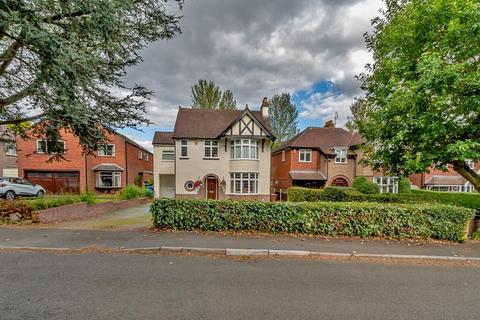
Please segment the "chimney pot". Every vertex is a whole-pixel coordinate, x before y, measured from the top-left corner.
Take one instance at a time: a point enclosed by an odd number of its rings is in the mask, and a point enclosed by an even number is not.
[[[262,115],[264,118],[268,118],[269,114],[269,101],[267,97],[264,97],[262,101],[261,108],[260,108]]]

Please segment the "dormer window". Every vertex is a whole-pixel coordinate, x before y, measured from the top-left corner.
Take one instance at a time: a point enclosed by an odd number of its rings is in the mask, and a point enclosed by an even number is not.
[[[311,149],[300,149],[299,152],[299,162],[311,162]]]
[[[335,163],[338,163],[343,164],[347,163],[347,150],[343,148],[342,148],[335,149],[335,151],[336,156],[335,159]]]

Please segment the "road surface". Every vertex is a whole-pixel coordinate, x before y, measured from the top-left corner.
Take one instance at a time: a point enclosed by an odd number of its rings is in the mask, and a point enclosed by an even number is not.
[[[427,265],[385,265],[360,262],[290,259],[256,259],[238,260],[214,257],[119,254],[64,254],[21,252],[1,252],[0,257],[0,316],[1,320],[20,319],[238,319],[435,319],[479,319],[480,309],[479,297],[480,269]]]

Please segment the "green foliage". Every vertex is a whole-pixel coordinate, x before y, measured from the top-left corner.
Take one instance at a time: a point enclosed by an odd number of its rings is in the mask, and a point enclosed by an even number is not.
[[[480,230],[475,230],[477,231],[473,231],[471,235],[471,239],[474,240],[479,240],[480,238]]]
[[[358,132],[358,124],[366,118],[366,116],[368,109],[367,101],[363,98],[357,98],[349,107],[349,108],[352,114],[352,118],[348,120],[345,126],[349,131],[354,132]]]
[[[153,197],[152,191],[148,189],[143,187],[139,187],[135,185],[127,185],[124,190],[121,191],[119,197],[123,200],[127,200],[136,198],[147,197]]]
[[[0,201],[0,220],[6,221],[8,224],[10,214],[19,214],[21,220],[27,220],[31,219],[33,209],[28,205],[26,201],[20,200],[15,200],[13,201]]]
[[[439,192],[419,190],[412,190],[408,193],[402,193],[396,194],[392,193],[372,194],[362,194],[351,188],[335,188],[345,195],[334,197],[330,195],[331,191],[328,191],[327,196],[322,193],[331,188],[319,189],[312,189],[297,187],[288,188],[288,200],[292,202],[302,202],[306,201],[310,202],[319,201],[352,201],[361,202],[396,203],[412,204],[433,203],[444,204],[474,209],[480,208],[480,195],[476,193],[465,193]]]
[[[353,184],[353,188],[354,188],[358,191],[364,194],[376,194],[380,193],[379,186],[376,184],[372,182],[367,180],[366,177],[361,176],[354,178]]]
[[[78,137],[85,151],[90,152],[95,151],[106,138],[103,128],[116,129],[150,122],[145,114],[147,100],[152,93],[141,85],[129,86],[122,81],[127,69],[143,60],[139,54],[147,44],[160,39],[170,39],[180,33],[180,17],[173,13],[172,2],[182,6],[183,0],[109,0],[71,0],[67,1],[37,0],[33,1],[0,1],[0,124],[17,124],[30,121],[46,120],[30,134],[43,138],[46,134],[52,155],[61,151],[59,130],[64,129],[71,131]],[[16,128],[23,131],[21,125]]]
[[[236,101],[232,92],[233,91],[227,90],[223,93],[220,89],[213,81],[209,81],[201,79],[195,84],[191,88],[192,108],[201,109],[208,109],[231,110],[236,110]]]
[[[95,204],[98,202],[96,198],[94,193],[92,192],[87,192],[85,193],[80,195],[80,200],[81,202],[85,202],[90,205]]]
[[[373,52],[374,63],[367,66],[366,72],[359,76],[363,89],[367,91],[368,108],[366,120],[357,123],[360,133],[369,141],[375,142],[375,148],[371,148],[367,158],[375,169],[381,168],[394,175],[403,176],[424,172],[433,164],[452,164],[453,168],[480,190],[480,176],[468,167],[464,160],[480,161],[480,65],[478,57],[480,50],[480,2],[476,0],[395,0],[387,1],[382,16],[373,20],[373,32],[366,36],[367,47]]]
[[[283,93],[280,95],[275,95],[271,98],[270,103],[269,112],[269,116],[273,132],[278,141],[285,141],[292,137],[298,133],[298,127],[297,129],[298,121],[298,112],[295,105],[291,101],[291,97],[289,93]]]
[[[155,200],[150,209],[155,227],[165,227],[186,230],[224,231],[228,230],[237,231],[251,231],[275,233],[279,232],[335,236],[379,237],[404,238],[433,238],[457,241],[462,241],[465,236],[465,230],[468,219],[473,216],[475,210],[442,205],[398,205],[367,203],[343,203],[333,202],[299,203],[232,201],[228,200],[218,201],[163,199]]]
[[[70,195],[60,195],[51,197],[47,196],[27,201],[29,207],[34,211],[42,210],[55,207],[72,204],[84,201],[80,195]]]
[[[409,179],[403,177],[399,179],[398,183],[399,193],[410,193],[411,191],[411,183]]]

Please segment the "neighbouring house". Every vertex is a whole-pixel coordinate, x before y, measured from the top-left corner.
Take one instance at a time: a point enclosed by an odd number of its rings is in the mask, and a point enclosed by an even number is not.
[[[186,108],[179,109],[173,132],[156,132],[153,141],[155,159],[154,168],[154,188],[156,197],[196,198],[205,199],[251,199],[266,201],[270,201],[270,174],[271,146],[275,138],[272,132],[268,115],[269,104],[268,99],[264,97],[260,111],[253,111],[247,107],[243,110],[210,110]]]
[[[0,128],[0,175],[4,177],[18,177],[17,160],[17,151],[15,135],[9,130],[3,124]]]
[[[93,192],[115,192],[123,189],[126,185],[133,184],[141,185],[145,181],[151,180],[153,176],[153,153],[122,134],[116,133],[107,133],[108,143],[104,144],[95,154],[84,155],[78,139],[71,133],[63,130],[61,135],[64,146],[63,156],[66,160],[56,161],[49,161],[53,155],[49,153],[47,141],[39,139],[25,139],[17,138],[17,145],[19,176],[23,177],[42,186],[50,193],[57,193],[70,192],[74,193]]]
[[[287,189],[293,186],[298,186],[316,188],[323,188],[329,186],[338,186],[347,187],[352,186],[353,179],[358,176],[363,176],[379,185],[381,192],[398,192],[398,177],[383,176],[380,172],[374,172],[371,168],[364,166],[360,163],[363,153],[359,146],[366,142],[359,134],[350,132],[341,128],[330,127],[309,127],[274,149],[272,153],[272,191],[281,199],[285,199]]]
[[[419,188],[433,191],[456,192],[476,192],[476,190],[472,184],[455,171],[451,165],[449,165],[442,170],[439,168],[430,168],[428,173],[415,174],[410,176],[410,180],[413,185]],[[473,161],[469,161],[468,163],[469,167],[477,172],[480,172],[480,162],[474,163]]]

